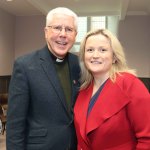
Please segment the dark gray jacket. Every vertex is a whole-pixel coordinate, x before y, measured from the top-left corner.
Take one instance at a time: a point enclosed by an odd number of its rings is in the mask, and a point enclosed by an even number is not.
[[[73,113],[69,114],[67,110],[66,102],[65,97],[58,78],[53,62],[51,58],[47,46],[42,49],[34,52],[33,53],[19,58],[15,61],[13,73],[11,79],[9,90],[8,112],[7,121],[7,125],[6,129],[7,131],[6,140],[7,146],[7,150],[65,150],[69,149],[73,150],[76,149],[76,139],[74,127],[73,122]],[[72,98],[71,102],[73,107],[79,88],[79,74],[80,70],[77,56],[69,53],[68,57],[72,91]]]

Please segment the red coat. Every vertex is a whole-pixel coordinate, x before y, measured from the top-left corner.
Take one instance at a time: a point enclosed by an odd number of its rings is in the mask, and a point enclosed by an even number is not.
[[[118,76],[116,82],[112,84],[111,79],[107,81],[87,119],[87,111],[89,102],[91,98],[92,93],[93,85],[86,89],[80,92],[75,105],[74,110],[74,119],[76,130],[78,142],[78,150],[150,150],[150,95],[148,91],[144,85],[139,79],[132,75],[125,72],[122,76]]]

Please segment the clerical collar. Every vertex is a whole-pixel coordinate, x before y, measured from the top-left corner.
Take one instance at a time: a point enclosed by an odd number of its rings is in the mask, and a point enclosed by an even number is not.
[[[56,62],[61,63],[65,60],[64,59],[56,58]]]
[[[58,58],[50,52],[51,57],[54,63],[59,63],[57,64],[61,63],[60,64],[64,62],[65,62],[66,57],[61,59],[62,58]]]

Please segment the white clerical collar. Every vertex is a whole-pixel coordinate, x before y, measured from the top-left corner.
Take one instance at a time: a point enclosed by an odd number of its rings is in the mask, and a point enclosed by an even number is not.
[[[64,61],[64,59],[56,58],[56,62],[60,63]]]

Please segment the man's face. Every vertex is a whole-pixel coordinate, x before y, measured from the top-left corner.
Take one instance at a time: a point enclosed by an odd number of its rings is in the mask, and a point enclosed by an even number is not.
[[[76,35],[77,34],[74,22],[74,18],[70,16],[61,14],[55,14],[52,20],[46,28],[45,26],[45,37],[48,44],[48,46],[50,50],[56,57],[60,58],[64,58],[67,53],[72,47],[75,41]]]

